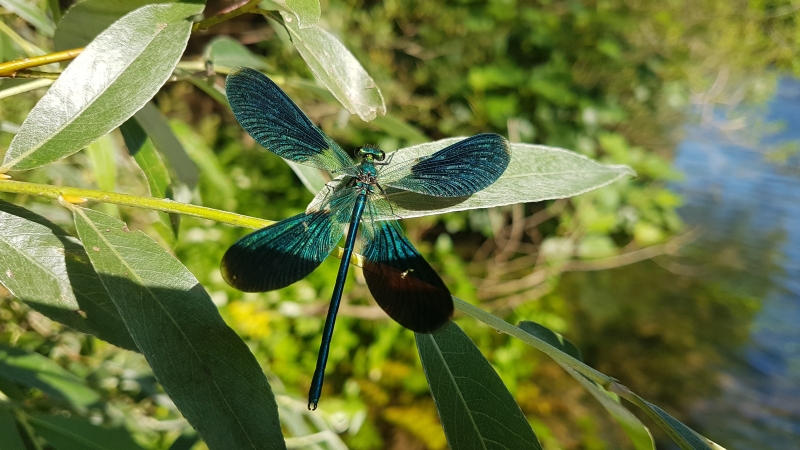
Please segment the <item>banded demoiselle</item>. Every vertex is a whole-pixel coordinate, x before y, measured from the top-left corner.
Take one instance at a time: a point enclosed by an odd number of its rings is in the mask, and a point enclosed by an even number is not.
[[[344,235],[345,225],[350,225],[325,324],[316,367],[309,394],[309,409],[316,409],[320,397],[332,334],[358,229],[362,222],[363,272],[369,290],[380,307],[393,319],[405,327],[419,333],[431,333],[441,328],[451,319],[454,308],[450,292],[442,280],[402,233],[385,189],[394,188],[436,197],[468,197],[495,182],[510,163],[510,146],[504,138],[495,134],[480,134],[458,142],[428,156],[395,163],[374,145],[356,148],[362,162],[355,164],[339,145],[317,128],[277,85],[261,73],[249,68],[239,68],[230,73],[226,82],[227,95],[236,119],[259,144],[282,158],[344,176],[335,188],[330,188],[320,203],[311,205],[306,212],[284,220],[245,236],[231,246],[222,259],[221,269],[224,279],[232,286],[245,292],[262,292],[286,287],[304,278],[320,265]]]

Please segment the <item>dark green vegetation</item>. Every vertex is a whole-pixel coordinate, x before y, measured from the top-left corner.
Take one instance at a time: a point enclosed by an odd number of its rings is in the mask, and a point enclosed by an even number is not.
[[[0,308],[0,434],[18,436],[15,448],[83,448],[66,429],[99,444],[115,438],[115,448],[189,448],[195,441],[190,427],[178,418],[177,407],[212,448],[226,448],[235,437],[240,448],[278,446],[277,404],[284,436],[295,438],[333,429],[350,448],[444,448],[446,432],[453,449],[490,436],[493,424],[468,418],[494,414],[534,449],[530,423],[545,448],[653,448],[638,420],[597,387],[599,383],[641,406],[657,422],[642,418],[651,429],[678,430],[688,448],[703,448],[699,440],[640,399],[580,362],[580,353],[550,329],[576,339],[587,363],[602,370],[682,420],[685,397],[713,391],[715,381],[704,375],[716,350],[693,348],[691,333],[718,330],[741,336],[754,309],[746,296],[726,283],[696,287],[702,302],[656,295],[678,280],[633,266],[624,276],[620,267],[679,249],[681,224],[675,211],[681,200],[663,187],[674,176],[668,159],[684,114],[692,102],[713,110],[714,103],[763,96],[771,89],[766,68],[794,69],[798,35],[791,2],[698,2],[422,2],[328,3],[321,8],[325,26],[352,52],[383,93],[388,114],[366,123],[343,111],[342,103],[366,120],[381,110],[380,95],[357,73],[352,81],[325,69],[351,63],[346,57],[322,59],[317,28],[300,29],[276,15],[247,14],[194,33],[184,18],[204,9],[192,3],[158,6],[124,18],[126,45],[115,34],[71,64],[64,93],[73,93],[113,48],[129,66],[108,68],[98,79],[114,82],[84,109],[62,102],[49,107],[75,119],[62,128],[34,109],[42,90],[0,99],[1,148],[8,149],[3,169],[37,169],[11,172],[15,180],[171,198],[276,221],[302,212],[313,197],[284,162],[258,148],[242,132],[213,84],[230,68],[244,64],[275,76],[317,124],[346,149],[372,142],[387,151],[453,136],[495,131],[511,140],[566,148],[608,164],[628,164],[638,173],[595,191],[572,196],[604,184],[600,179],[578,189],[591,170],[573,165],[577,178],[547,180],[570,189],[543,201],[404,220],[405,232],[457,296],[513,324],[531,320],[497,333],[505,325],[458,302],[457,322],[440,334],[416,338],[383,316],[357,274],[349,279],[329,363],[322,411],[308,417],[305,400],[338,261],[328,259],[308,278],[283,290],[263,295],[243,294],[226,286],[217,269],[224,250],[247,230],[201,219],[112,205],[113,201],[85,209],[60,206],[37,190],[2,197],[48,219],[0,203],[3,259],[37,257],[40,247],[61,256],[59,268],[22,274],[3,266],[0,280],[26,304],[5,293]],[[16,13],[1,16],[0,59],[7,61],[43,53],[83,46],[117,17],[149,1],[126,1],[124,10],[107,12],[99,0],[76,6],[56,27],[42,11],[59,21],[58,1],[41,2],[43,9],[16,10],[22,1],[2,0],[0,5]],[[468,391],[435,375],[460,366],[498,396],[497,403],[457,399]],[[611,300],[641,284],[653,286],[656,307]],[[545,155],[530,160],[529,174],[564,161]],[[142,354],[122,350],[56,323],[52,319],[125,348],[138,347]],[[28,116],[40,133],[11,134]],[[436,404],[465,406],[439,419]],[[318,188],[320,174],[305,174],[305,186]],[[344,80],[360,86],[353,97],[337,83]],[[201,56],[212,61],[218,74],[207,76]],[[0,86],[2,92],[29,81],[11,79]],[[10,239],[26,229],[28,242]],[[209,1],[207,18],[221,7]],[[315,2],[292,2],[297,11]],[[61,305],[48,310],[56,291]],[[20,192],[6,181],[3,192]],[[617,267],[616,271],[569,274]],[[302,16],[313,24],[313,9]],[[260,370],[267,374],[275,401]],[[327,89],[312,81],[312,71]]]

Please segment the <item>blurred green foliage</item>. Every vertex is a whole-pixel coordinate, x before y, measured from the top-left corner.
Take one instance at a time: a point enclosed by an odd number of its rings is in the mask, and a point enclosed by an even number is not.
[[[412,144],[420,132],[431,139],[493,131],[517,141],[569,148],[607,163],[630,164],[640,176],[572,199],[406,220],[407,234],[456,294],[512,321],[533,320],[576,339],[588,362],[616,376],[680,417],[686,399],[715,389],[707,371],[717,350],[693,346],[692,335],[725,329],[741,335],[754,311],[756,294],[738,292],[723,284],[693,286],[699,302],[684,297],[677,306],[669,295],[657,290],[684,280],[647,263],[608,272],[565,274],[600,261],[611,268],[627,264],[623,255],[667,242],[683,228],[676,209],[682,202],[665,184],[680,177],[670,166],[671,150],[692,107],[711,108],[718,102],[765,99],[779,70],[798,71],[798,20],[787,1],[627,1],[409,1],[328,1],[322,7],[324,24],[356,55],[384,93],[391,119],[403,125],[362,123],[316,90],[302,89],[311,72],[286,40],[260,16],[243,16],[191,37],[190,52],[198,55],[215,36],[229,36],[247,46],[264,63],[268,73],[285,77],[287,90],[309,116],[346,149],[372,142],[389,151]],[[446,444],[417,356],[411,332],[386,319],[372,302],[360,273],[352,270],[331,351],[325,387],[326,411],[343,411],[353,420],[343,439],[354,449],[397,448],[445,448]],[[226,248],[246,231],[185,216],[176,243],[162,232],[162,239],[206,287],[228,323],[245,339],[267,373],[293,397],[303,397],[313,373],[320,333],[338,262],[330,259],[306,279],[278,292],[246,295],[224,284],[217,267]],[[258,147],[224,108],[187,81],[178,81],[155,98],[202,175],[193,202],[277,221],[303,211],[312,197],[282,160]],[[166,449],[186,425],[164,420],[177,418],[177,410],[164,398],[142,357],[69,331],[0,293],[0,340],[47,356],[83,378],[103,397],[106,407],[87,413],[102,423],[128,426],[142,446]],[[630,445],[587,395],[554,364],[518,341],[466,320],[459,322],[493,364],[531,422],[546,448],[625,448]],[[96,188],[99,179],[86,155],[78,154],[41,170],[19,175],[22,180]],[[0,124],[19,125],[41,92],[0,99]],[[146,182],[130,159],[120,150],[119,186],[146,192]],[[118,213],[134,228],[153,231],[156,215],[122,208]],[[13,15],[0,19],[40,45],[47,43]],[[49,217],[59,217],[58,209],[37,199],[15,200]],[[22,55],[21,49],[0,34],[0,55],[6,61]],[[20,399],[45,411],[59,407],[38,392]],[[649,354],[652,339],[664,344],[658,355]],[[162,429],[151,428],[151,417],[173,426]],[[12,135],[0,132],[0,146],[6,149]],[[671,329],[659,323],[685,323],[684,329]],[[640,292],[650,292],[656,299],[640,299]],[[113,134],[119,150],[122,136]]]

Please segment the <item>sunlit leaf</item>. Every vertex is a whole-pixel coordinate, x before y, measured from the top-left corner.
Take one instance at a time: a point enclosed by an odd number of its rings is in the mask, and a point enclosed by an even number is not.
[[[65,401],[76,407],[86,407],[100,400],[100,396],[94,391],[85,385],[85,381],[63,368],[53,361],[43,355],[7,346],[0,344],[0,376],[14,381],[30,388],[35,388],[54,398]]]
[[[294,13],[298,20],[299,29],[305,29],[316,25],[320,18],[321,14],[321,8],[319,0],[286,0],[286,6]]]
[[[649,430],[627,409],[619,403],[619,398],[582,375],[566,364],[559,363],[562,367],[593,395],[612,416],[623,429],[637,450],[655,450],[655,444]],[[534,322],[524,321],[519,324],[519,328],[542,340],[557,349],[578,360],[582,360],[580,352],[576,346],[562,336]]]
[[[602,164],[576,153],[563,149],[538,145],[513,143],[511,163],[504,173],[495,183],[471,196],[450,198],[434,197],[393,188],[387,189],[388,198],[394,203],[391,214],[380,216],[378,220],[389,220],[439,214],[448,212],[571,197],[609,184],[617,180],[636,174],[628,166]],[[393,164],[429,155],[464,138],[452,138],[401,149],[386,156]],[[320,191],[310,205],[318,205],[324,197],[326,191]],[[332,188],[338,187],[338,179],[331,183]]]
[[[261,70],[265,70],[268,66],[263,59],[256,56],[246,47],[234,39],[227,36],[219,36],[211,41],[206,47],[203,55],[216,66],[232,69],[240,67],[248,67]]]
[[[46,316],[78,331],[94,335],[115,345],[132,350],[138,350],[127,331],[117,310],[91,265],[84,249],[79,241],[54,224],[26,209],[0,201],[0,252],[3,256],[0,262],[0,282],[15,296]]]
[[[0,403],[0,436],[2,436],[3,442],[2,448],[5,450],[27,450],[17,427],[16,420],[11,412],[4,403]]]
[[[454,322],[450,322],[444,329],[433,334],[416,334],[416,341],[427,379],[441,419],[450,448],[457,449],[489,448],[514,450],[542,448],[521,410],[497,374],[475,345]]]
[[[293,43],[313,73],[347,110],[359,116],[362,120],[367,121],[374,119],[378,115],[385,115],[386,109],[382,94],[376,84],[361,65],[344,45],[331,34],[317,26],[302,29],[298,26],[296,17],[289,13],[281,12],[285,26],[289,33]]]
[[[55,30],[55,26],[50,18],[32,2],[24,0],[0,0],[0,6],[1,6],[20,17],[38,29],[41,34],[48,37],[53,37]]]
[[[191,28],[189,17],[202,11],[203,5],[177,3],[169,4],[148,5],[128,14],[99,35],[65,70],[29,114],[11,143],[0,171],[31,169],[70,155],[117,127],[145,104],[167,80],[184,50]]]
[[[184,416],[212,449],[247,448],[284,448],[275,400],[263,372],[245,344],[224,322],[208,294],[191,273],[176,259],[143,233],[130,231],[123,222],[95,211],[75,207],[74,211],[76,228],[85,245],[96,250],[90,253],[91,260],[136,342],[152,368],[156,377]]]
[[[81,418],[75,417],[49,416],[38,414],[28,416],[27,422],[36,430],[37,434],[43,437],[57,450],[104,450],[108,449],[121,450],[139,450],[143,449],[133,439],[129,432],[123,428],[107,428],[94,425]]]

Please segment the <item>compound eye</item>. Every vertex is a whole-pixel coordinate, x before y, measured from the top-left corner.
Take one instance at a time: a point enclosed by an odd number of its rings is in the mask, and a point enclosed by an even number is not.
[[[363,147],[357,147],[356,150],[356,155],[359,157],[364,157],[366,153]]]
[[[383,161],[385,158],[385,152],[381,150],[378,150],[378,152],[376,156],[375,155],[375,160],[379,161]]]

